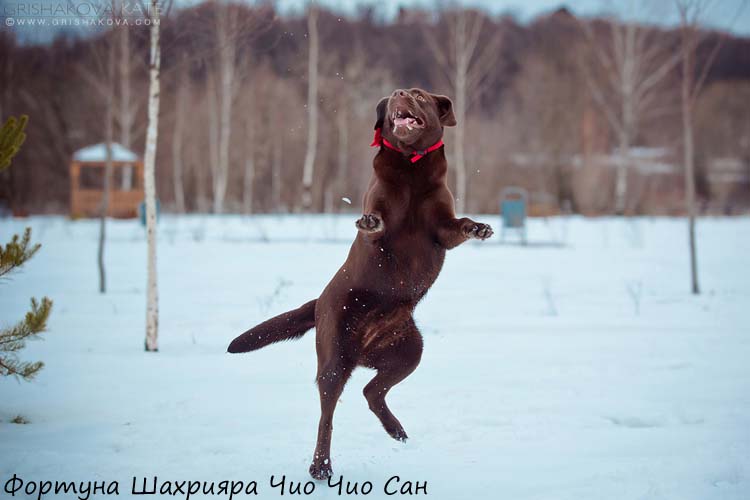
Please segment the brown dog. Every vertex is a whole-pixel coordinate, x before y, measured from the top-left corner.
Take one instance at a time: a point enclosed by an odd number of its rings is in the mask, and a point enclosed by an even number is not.
[[[374,159],[374,173],[364,200],[364,215],[355,223],[359,231],[345,262],[319,297],[294,310],[270,319],[239,336],[230,345],[228,351],[234,353],[255,350],[275,342],[301,337],[309,329],[316,327],[317,375],[321,406],[317,443],[310,472],[315,479],[324,479],[332,475],[330,452],[333,413],[344,386],[355,367],[362,365],[378,371],[363,390],[369,406],[393,438],[404,441],[407,435],[398,419],[392,414],[385,401],[388,391],[415,370],[421,358],[423,342],[412,316],[415,307],[435,281],[441,269],[446,251],[471,238],[484,240],[492,235],[491,226],[455,216],[453,197],[446,184],[447,164],[442,143],[443,127],[456,125],[450,99],[418,89],[399,90],[378,102],[375,145],[381,147]]]

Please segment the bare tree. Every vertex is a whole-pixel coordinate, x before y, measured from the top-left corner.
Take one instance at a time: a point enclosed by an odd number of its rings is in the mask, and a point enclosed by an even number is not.
[[[127,148],[130,143],[130,133],[134,120],[130,90],[130,50],[128,26],[123,24],[107,33],[105,50],[92,52],[94,65],[97,69],[92,70],[84,66],[79,67],[79,73],[104,100],[104,122],[105,163],[100,211],[99,232],[97,255],[97,263],[99,274],[99,293],[106,293],[106,267],[104,258],[106,242],[106,220],[109,209],[112,186],[114,127],[116,118],[120,128],[122,142]],[[117,0],[105,0],[102,5],[102,12],[109,17],[109,21],[116,26],[115,17],[125,9],[118,9]],[[131,180],[123,177],[123,188],[129,188]],[[119,82],[120,100],[116,101]]]
[[[691,293],[700,294],[698,271],[695,226],[696,211],[695,162],[694,111],[695,103],[724,40],[723,36],[719,38],[701,67],[696,67],[695,57],[696,49],[702,38],[699,28],[702,18],[714,2],[711,0],[675,0],[680,19],[681,49],[680,54],[682,63],[681,104],[683,131],[683,152],[685,188],[685,200],[688,223],[688,238],[690,261]],[[745,5],[743,1],[737,13],[737,18]]]
[[[106,235],[106,220],[109,209],[112,179],[113,159],[112,144],[114,140],[114,124],[116,89],[116,75],[117,47],[115,38],[117,34],[114,30],[110,30],[103,39],[103,45],[94,47],[91,53],[91,67],[84,65],[78,67],[78,73],[91,87],[102,100],[104,111],[104,124],[105,165],[102,186],[102,196],[99,208],[99,231],[97,249],[97,263],[99,278],[99,290],[102,294],[106,293],[106,270],[105,257]],[[106,0],[102,5],[102,12],[110,18],[106,20],[114,24],[116,9],[116,0]]]
[[[259,96],[265,93],[262,87],[262,75],[256,75],[255,66],[258,62],[246,57],[239,61],[237,71],[237,98],[241,116],[241,136],[243,164],[241,201],[243,214],[251,214],[253,210],[254,199],[253,195],[257,161],[256,141],[262,148],[262,141],[257,141],[256,121],[264,121],[263,106],[259,105]],[[274,113],[269,110],[269,114]]]
[[[694,100],[697,94],[693,77],[694,67],[694,58],[696,34],[695,23],[702,7],[701,2],[685,0],[678,0],[678,9],[680,14],[682,47],[682,66],[681,105],[683,128],[683,143],[685,190],[685,199],[688,224],[688,238],[690,261],[691,290],[694,295],[700,293],[697,271],[697,261],[695,235],[695,165],[693,122],[693,110]]]
[[[324,186],[324,212],[331,213],[341,206],[337,201],[345,194],[348,182],[350,155],[350,130],[354,117],[361,112],[362,100],[367,101],[365,114],[368,118],[371,114],[371,100],[378,99],[381,95],[369,100],[363,95],[364,87],[379,87],[379,80],[368,71],[366,54],[360,36],[356,34],[349,40],[347,60],[341,62],[336,53],[323,53],[320,63],[322,74],[320,78],[322,99],[332,104],[332,108],[328,109],[329,114],[323,119],[324,123],[329,122],[335,126],[336,147]]]
[[[145,350],[149,352],[158,351],[158,292],[156,250],[156,200],[155,171],[156,153],[158,134],[158,121],[160,101],[160,60],[161,56],[160,35],[160,16],[158,0],[150,0],[150,48],[148,121],[144,159],[144,181],[146,216],[147,250],[147,290]]]
[[[115,63],[117,59],[116,47],[114,39],[115,32],[109,32],[107,39],[106,72],[103,85],[97,84],[104,96],[104,143],[105,147],[104,178],[102,189],[102,197],[99,216],[99,238],[97,250],[97,265],[99,269],[99,293],[107,293],[107,274],[104,259],[104,249],[107,237],[107,213],[109,209],[109,197],[112,184],[112,143],[114,139],[115,78]],[[96,78],[87,71],[82,74],[89,76],[91,81],[96,82]],[[114,17],[114,0],[110,6],[110,15]]]
[[[306,96],[300,95],[297,84],[292,80],[276,78],[271,67],[266,65],[258,68],[255,79],[257,95],[255,111],[268,126],[260,127],[256,126],[255,133],[256,153],[256,168],[258,172],[267,171],[269,175],[262,177],[271,183],[268,198],[271,211],[279,213],[301,209],[300,197],[301,179],[299,165],[303,164],[306,147],[305,140],[307,133],[302,127],[290,127],[291,123],[305,123],[307,118],[305,103]],[[262,149],[264,154],[260,155]]]
[[[236,56],[237,16],[233,14],[231,6],[218,4],[216,10],[216,34],[218,73],[219,84],[216,89],[218,101],[218,148],[216,152],[216,161],[212,162],[213,184],[213,213],[222,213],[224,209],[224,203],[228,182],[230,157],[229,153],[232,121],[232,103],[234,95],[234,88]]]
[[[277,211],[281,211],[282,206],[281,193],[281,189],[283,162],[283,134],[277,133],[272,134],[272,148],[271,171],[271,202],[272,210]],[[279,117],[274,114],[273,121],[279,121]]]
[[[609,32],[609,40],[604,43],[596,35],[591,23],[582,20],[581,24],[592,55],[583,64],[588,87],[595,102],[604,114],[618,141],[619,159],[616,169],[614,210],[616,214],[622,214],[627,210],[628,190],[628,168],[632,161],[630,151],[641,123],[646,115],[654,111],[659,86],[680,61],[680,54],[672,52],[660,41],[654,41],[655,30],[632,21],[609,19],[607,23]]]
[[[193,133],[187,147],[189,153],[188,157],[195,193],[195,206],[197,211],[205,213],[211,210],[209,187],[211,180],[208,174],[211,169],[205,166],[217,162],[218,140],[218,126],[216,118],[216,105],[214,80],[210,70],[207,74],[205,91],[202,96],[203,104],[200,108],[204,115],[202,121],[208,129],[197,135],[207,139],[208,147],[203,149],[196,139],[196,135]],[[207,154],[206,161],[201,157]],[[194,132],[188,127],[188,133]]]
[[[183,144],[183,138],[185,134],[184,126],[188,92],[189,79],[185,68],[187,63],[184,56],[177,65],[178,71],[175,79],[177,88],[176,89],[174,114],[175,120],[173,129],[172,144],[173,182],[173,186],[175,201],[175,208],[178,213],[185,213],[185,207],[184,185]]]
[[[336,122],[338,142],[337,163],[337,170],[334,182],[329,183],[328,189],[330,194],[327,196],[328,204],[326,208],[326,212],[334,212],[334,201],[337,195],[341,195],[344,191],[347,180],[347,173],[349,162],[349,121],[348,117],[349,111],[349,106],[348,99],[344,98],[337,110],[337,115]]]
[[[218,93],[215,75],[211,70],[207,73],[206,86],[208,117],[207,123],[208,127],[208,151],[212,185],[212,195],[215,200],[216,195],[218,178],[221,174],[217,173],[219,168],[220,133],[219,114],[220,114]],[[216,203],[214,199],[214,208]]]
[[[303,183],[302,204],[303,210],[309,212],[312,208],[312,187],[318,136],[318,71],[319,49],[319,36],[317,23],[318,13],[317,5],[312,0],[308,7],[307,21],[308,25],[308,41],[309,45],[308,58],[308,96],[307,100],[308,122],[308,131],[307,144],[303,169]]]
[[[256,163],[255,160],[255,128],[254,121],[256,117],[253,113],[248,111],[245,115],[245,129],[244,152],[245,162],[243,180],[243,208],[245,214],[251,214],[253,210],[253,189]],[[250,104],[251,106],[253,101],[251,97]]]
[[[270,206],[272,212],[282,212],[282,200],[283,168],[285,148],[284,140],[285,134],[277,132],[284,129],[286,120],[284,114],[272,109],[267,109],[265,120],[269,121],[270,129],[275,132],[270,134],[269,154],[270,186]],[[287,91],[283,80],[275,80],[269,68],[265,65],[262,71],[258,72],[256,79],[259,95],[268,96],[265,100],[274,103],[274,107],[279,106],[286,101]],[[261,129],[255,135],[259,144],[262,140],[260,137]]]
[[[455,155],[453,164],[456,172],[456,206],[458,213],[465,210],[467,194],[467,169],[465,159],[465,132],[467,111],[474,101],[481,93],[482,86],[495,64],[501,44],[501,36],[499,31],[493,31],[487,43],[479,44],[486,18],[485,15],[477,11],[459,8],[443,13],[447,24],[447,34],[442,38],[443,31],[430,28],[425,30],[425,38],[438,65],[449,84],[454,98],[453,107],[457,123],[454,136],[455,144]],[[441,34],[440,40],[437,33]]]
[[[109,39],[109,56],[107,60],[107,71],[108,91],[105,96],[105,163],[103,189],[100,212],[100,218],[97,260],[99,272],[99,293],[106,293],[106,272],[104,258],[106,235],[106,220],[109,207],[113,158],[112,145],[114,132],[113,131],[115,87],[115,66],[116,58],[114,41]]]
[[[132,139],[132,130],[134,125],[136,109],[132,95],[132,82],[130,36],[130,26],[124,25],[117,28],[119,41],[118,74],[118,81],[120,90],[117,116],[119,125],[120,139],[120,144],[130,150]],[[132,187],[133,171],[133,166],[122,168],[122,190],[130,190]]]

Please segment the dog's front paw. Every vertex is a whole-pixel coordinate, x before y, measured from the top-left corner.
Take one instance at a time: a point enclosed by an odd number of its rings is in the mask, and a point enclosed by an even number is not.
[[[465,233],[468,238],[483,240],[485,240],[489,238],[493,235],[493,231],[490,225],[481,223],[469,223],[464,229]]]
[[[314,460],[309,469],[310,474],[314,479],[319,480],[325,480],[333,475],[333,472],[330,459],[318,460]]]
[[[381,219],[377,215],[371,214],[364,214],[361,218],[357,220],[355,224],[358,229],[363,232],[368,233],[375,233],[381,231],[383,228],[383,223]]]

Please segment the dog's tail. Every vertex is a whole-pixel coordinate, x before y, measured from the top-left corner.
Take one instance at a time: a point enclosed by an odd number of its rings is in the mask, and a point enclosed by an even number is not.
[[[228,353],[239,353],[253,351],[277,342],[300,338],[308,331],[315,326],[315,308],[317,299],[308,302],[294,310],[283,313],[264,322],[250,329],[233,340],[228,347]]]

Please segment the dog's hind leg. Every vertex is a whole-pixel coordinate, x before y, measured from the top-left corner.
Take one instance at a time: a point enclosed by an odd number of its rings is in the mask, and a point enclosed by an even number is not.
[[[408,437],[401,424],[390,410],[385,400],[387,394],[394,386],[403,380],[416,369],[421,359],[423,344],[421,335],[412,319],[400,331],[384,333],[373,348],[367,355],[369,365],[377,369],[377,374],[364,388],[363,393],[368,402],[369,407],[378,418],[389,435],[398,441],[405,441]]]
[[[333,473],[330,455],[330,449],[333,424],[333,416],[336,405],[345,385],[351,374],[353,365],[345,362],[340,356],[332,356],[324,360],[319,359],[319,364],[317,378],[317,383],[319,391],[321,408],[321,415],[319,423],[317,441],[312,463],[309,470],[312,477],[319,480],[328,479]]]

